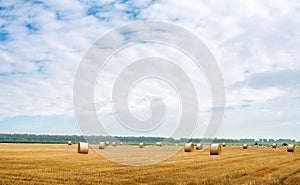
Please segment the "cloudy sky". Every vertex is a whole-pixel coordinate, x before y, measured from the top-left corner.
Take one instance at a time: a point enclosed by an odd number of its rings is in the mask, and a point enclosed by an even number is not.
[[[300,28],[300,4],[297,0],[243,1],[233,1],[229,0],[219,1],[204,1],[192,0],[187,2],[181,1],[140,0],[128,1],[113,1],[109,0],[95,1],[62,1],[51,0],[47,1],[0,1],[0,133],[68,134],[80,134],[74,113],[73,98],[73,89],[76,71],[83,57],[93,43],[111,30],[132,22],[153,20],[173,23],[192,32],[206,44],[216,59],[224,79],[226,91],[226,113],[217,137],[236,138],[289,138],[300,140]],[[150,43],[131,47],[121,51],[111,58],[111,64],[106,66],[103,78],[95,83],[95,105],[100,120],[104,121],[107,131],[113,135],[150,135],[169,136],[176,124],[180,112],[178,96],[172,87],[159,80],[143,80],[133,90],[129,102],[133,115],[140,119],[149,118],[149,100],[158,96],[165,101],[167,110],[166,123],[151,133],[136,133],[118,125],[110,101],[111,84],[125,64],[119,61],[126,56],[126,61],[152,56],[159,56],[172,60],[187,73],[195,85],[199,98],[199,121],[193,137],[202,137],[208,122],[211,108],[211,98],[209,87],[202,73],[196,69],[186,56],[170,47]]]

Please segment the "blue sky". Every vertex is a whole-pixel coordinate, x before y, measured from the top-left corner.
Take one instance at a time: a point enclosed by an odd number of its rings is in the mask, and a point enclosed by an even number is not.
[[[80,134],[73,111],[73,86],[77,67],[88,48],[99,38],[110,30],[131,22],[145,20],[154,20],[172,22],[191,31],[204,41],[215,57],[221,69],[226,86],[226,114],[218,137],[239,138],[291,138],[300,140],[300,62],[300,12],[300,3],[294,0],[286,1],[282,0],[264,1],[234,1],[230,0],[218,1],[154,1],[149,0],[119,1],[104,0],[100,1],[0,1],[0,133],[70,134]],[[142,119],[149,116],[147,100],[156,93],[168,97],[170,114],[170,120],[178,119],[176,93],[165,85],[160,86],[158,81],[141,83],[133,94],[132,104],[134,115]],[[172,49],[154,45],[133,48],[129,51],[121,52],[112,59],[117,63],[107,67],[106,74],[111,78],[121,70],[122,65],[117,61],[125,55],[130,59],[135,59],[143,56],[164,55],[163,51],[176,53]],[[209,116],[208,110],[210,106],[210,95],[205,89],[205,78],[182,63],[176,62],[184,68],[198,84],[202,109],[200,108],[199,128],[194,132],[194,137],[201,137]],[[98,109],[100,117],[107,123],[107,128],[112,134],[121,135],[136,135],[115,125],[114,114],[110,107],[108,95],[96,89],[95,105]],[[166,125],[162,130],[149,134],[167,136],[172,130],[172,125]],[[98,86],[110,88],[107,84],[98,81]],[[147,88],[150,82],[153,93],[148,93]]]

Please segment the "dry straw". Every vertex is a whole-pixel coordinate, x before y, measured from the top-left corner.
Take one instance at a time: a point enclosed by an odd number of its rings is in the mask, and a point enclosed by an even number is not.
[[[107,145],[106,144],[105,142],[100,142],[99,145],[99,149],[105,149]]]
[[[116,142],[112,142],[112,146],[117,146],[119,144]]]
[[[194,150],[194,144],[192,143],[187,143],[186,145],[185,143],[184,151],[187,152],[193,152]]]
[[[210,149],[210,155],[220,155],[221,151],[221,145],[219,144],[211,144]]]
[[[89,144],[84,142],[79,142],[78,145],[78,153],[87,154],[88,154],[89,148]]]
[[[68,145],[72,145],[74,143],[72,141],[68,141]]]
[[[271,146],[273,147],[271,148],[277,148],[277,144],[275,143],[274,142]]]
[[[295,151],[295,147],[297,147],[293,144],[288,144],[287,147],[287,152],[294,152]]]
[[[243,144],[243,149],[248,149],[248,144]]]
[[[144,148],[146,146],[144,142],[140,142],[142,143],[139,143],[139,148]]]
[[[156,142],[156,146],[163,146],[163,143],[161,142]]]
[[[203,145],[201,144],[197,144],[196,146],[196,150],[202,150],[203,149]]]

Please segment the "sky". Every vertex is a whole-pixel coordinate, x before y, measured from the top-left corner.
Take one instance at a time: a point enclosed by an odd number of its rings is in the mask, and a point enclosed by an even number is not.
[[[144,0],[122,1],[103,0],[99,1],[15,1],[0,1],[0,133],[61,134],[82,134],[74,113],[73,90],[76,73],[79,65],[89,48],[100,38],[110,31],[124,25],[138,21],[160,21],[172,23],[182,27],[191,32],[204,42],[216,59],[224,80],[226,93],[225,115],[217,137],[222,138],[288,138],[300,140],[300,16],[300,2],[295,0],[273,0],[267,1],[251,0],[198,1]],[[176,91],[168,84],[156,79],[142,80],[133,88],[129,102],[133,115],[142,120],[150,117],[149,102],[157,96],[165,100],[167,111],[166,122],[155,130],[148,133],[137,133],[120,126],[117,122],[111,103],[111,83],[130,62],[144,57],[157,56],[167,58],[183,69],[193,81],[198,95],[199,105],[199,114],[198,125],[191,137],[201,137],[206,129],[211,111],[211,94],[205,77],[200,70],[196,68],[187,56],[171,47],[153,43],[129,46],[114,55],[99,77],[95,86],[95,105],[99,119],[103,121],[105,127],[111,135],[169,136],[173,132],[180,114],[180,100]],[[126,62],[122,61],[125,56]]]

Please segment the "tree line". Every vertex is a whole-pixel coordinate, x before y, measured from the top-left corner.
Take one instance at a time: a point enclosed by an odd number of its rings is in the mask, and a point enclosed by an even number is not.
[[[296,143],[295,139],[256,139],[258,140],[245,138],[243,139],[238,139],[216,138],[213,139],[209,138],[183,138],[179,139],[160,137],[147,137],[139,136],[141,137],[123,136],[90,136],[68,135],[46,135],[24,134],[0,134],[0,142],[5,142],[38,143],[65,143],[69,141],[73,141],[75,143],[80,142],[84,142],[97,143],[101,141],[107,141],[111,142],[115,141],[127,143],[137,143],[141,142],[150,143],[155,143],[161,141],[165,143],[170,143],[175,144],[192,142],[195,143],[213,143],[211,142],[220,143],[250,143],[248,144],[255,143],[271,143],[275,142],[280,143]]]

